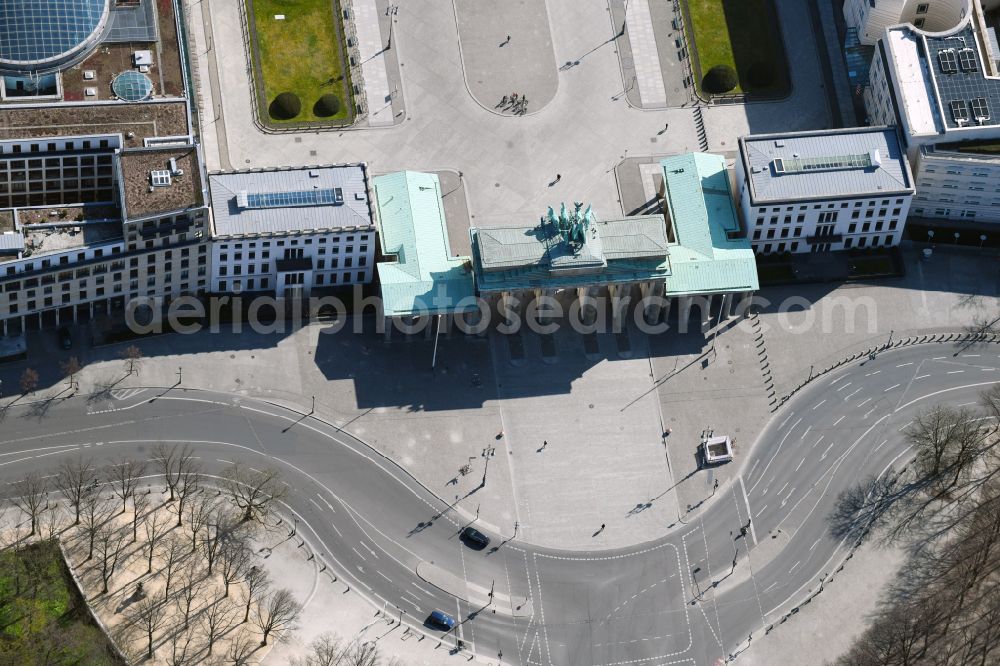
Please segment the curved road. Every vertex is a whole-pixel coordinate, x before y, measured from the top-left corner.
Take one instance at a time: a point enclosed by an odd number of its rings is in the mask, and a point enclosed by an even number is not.
[[[461,619],[454,633],[480,658],[513,664],[596,665],[718,664],[807,595],[846,553],[844,545],[831,537],[825,520],[840,490],[865,477],[904,464],[908,453],[901,431],[919,410],[941,403],[973,406],[981,391],[1000,381],[1000,346],[983,344],[954,355],[952,345],[922,345],[883,352],[875,360],[850,364],[811,383],[776,414],[742,464],[742,475],[719,490],[697,517],[670,527],[665,537],[627,549],[588,553],[550,550],[495,534],[489,549],[477,552],[464,547],[456,536],[465,523],[459,514],[392,463],[352,437],[328,425],[269,404],[229,395],[174,389],[126,389],[100,400],[76,397],[53,404],[42,414],[32,405],[10,407],[3,420],[0,478],[12,482],[32,470],[52,470],[63,456],[146,456],[157,442],[193,442],[205,474],[216,474],[232,461],[279,466],[291,490],[281,511],[298,515],[300,532],[329,567],[376,605],[404,610],[406,622],[432,635],[441,635],[419,625],[437,607]]]

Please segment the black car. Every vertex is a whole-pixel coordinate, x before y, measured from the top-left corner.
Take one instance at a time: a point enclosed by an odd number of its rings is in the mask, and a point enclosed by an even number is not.
[[[73,341],[69,328],[64,326],[58,330],[58,335],[59,343],[62,349],[67,350],[72,349]]]
[[[489,537],[488,537],[474,528],[470,527],[466,527],[462,532],[461,539],[469,546],[475,549],[480,550],[489,545],[490,541]]]

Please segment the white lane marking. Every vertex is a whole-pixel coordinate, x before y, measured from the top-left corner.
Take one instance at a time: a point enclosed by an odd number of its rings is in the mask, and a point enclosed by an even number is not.
[[[860,387],[850,394],[846,395],[844,399],[845,401],[848,400],[862,390]]]
[[[783,507],[787,504],[787,502],[796,489],[794,486],[789,492],[781,501],[780,505]]]
[[[824,440],[825,436],[826,435],[822,435],[816,442],[813,446],[814,449],[819,443],[820,443]]]
[[[873,449],[872,453],[874,453],[878,451],[881,447],[889,441],[887,438],[886,440],[884,440],[878,445]]]
[[[350,548],[361,558],[361,559],[366,561],[366,559],[358,550],[353,547]]]
[[[877,406],[874,406],[874,407],[867,411],[864,416],[863,419],[867,419],[877,408]]]
[[[815,405],[812,409],[815,410],[826,402],[826,398]]]
[[[423,588],[415,583],[411,582],[411,585],[422,592],[424,594],[432,597],[434,596],[431,592],[424,588]]]
[[[924,374],[926,375],[921,375],[914,378],[914,380],[918,380],[930,377],[932,375],[928,374]]]
[[[919,401],[945,393],[952,391],[973,388],[981,386],[989,386],[1000,383],[1000,380],[994,380],[992,381],[980,382],[938,390],[916,398],[905,404],[897,406],[894,412],[898,412],[914,404]]]
[[[805,462],[806,458],[803,458],[797,466],[794,471],[797,472]]]
[[[746,505],[748,517],[751,513],[746,488],[745,488],[742,476],[740,476],[740,483],[743,496]],[[750,530],[755,546],[758,544],[757,539],[755,533],[754,525],[752,520],[750,520]]]
[[[754,518],[756,518],[766,509],[768,505],[766,503],[755,515],[754,513]]]
[[[864,406],[866,404],[871,401],[872,398],[870,397],[868,398],[865,399],[865,400],[858,404],[858,407]]]
[[[957,374],[962,373],[965,371],[963,370],[955,370],[953,371],[949,371],[945,374],[951,375],[952,374]]]
[[[760,459],[759,458],[754,461],[754,462],[749,472],[748,471],[748,476],[752,475],[754,470],[759,463]]]
[[[930,360],[942,360],[946,358],[947,357],[942,356],[940,357],[934,357]]]
[[[789,570],[788,573],[791,574],[801,563],[801,561],[797,561]]]
[[[836,390],[839,391],[837,392],[841,391],[851,385],[852,385],[852,382],[848,382]]]
[[[380,571],[376,571],[379,575],[383,577],[383,578],[391,583],[394,582],[390,578]]]
[[[957,407],[963,407],[965,406],[977,404],[976,401],[972,401],[970,402],[962,403],[958,405],[955,406]]]
[[[805,436],[810,432],[812,426],[810,424],[806,429],[803,434],[800,438],[800,441],[804,440]]]
[[[907,423],[899,428],[896,432],[901,432],[914,422],[914,420],[912,420]]]
[[[777,581],[775,581],[767,587],[760,592],[765,593],[769,591],[769,590],[778,584]]]
[[[897,368],[902,367],[913,365],[913,362],[910,362],[906,363],[900,364],[896,366]]]
[[[831,442],[831,443],[826,449],[821,456],[820,461],[825,460],[833,446],[837,443],[835,442]]]
[[[770,465],[778,455],[785,441],[789,435],[803,418],[799,418],[791,427],[782,438],[774,454],[765,466],[765,467],[757,481],[750,489],[751,493],[756,486],[762,480],[766,473],[766,472]]]
[[[901,385],[897,383],[897,384],[894,385],[883,390],[885,391],[882,392],[887,392],[899,387]]]
[[[880,373],[881,371],[882,370],[878,370],[870,373],[866,373],[865,376],[866,377],[875,375]]]
[[[810,551],[814,550],[817,545],[822,541],[822,538],[820,538],[815,541],[809,549]]]
[[[794,414],[794,412],[792,412],[779,424],[778,429],[780,430],[784,427],[787,422]]]
[[[322,500],[332,512],[336,513],[335,509],[334,508],[331,503],[324,498],[321,494],[317,492],[316,495],[320,498],[321,502]]]
[[[838,420],[834,422],[833,426],[837,426],[841,421],[843,421],[846,416],[847,415],[842,415],[841,417],[837,419]]]
[[[963,354],[962,357],[967,358],[978,358],[981,356],[978,354]]]
[[[324,511],[322,507],[314,500],[310,497],[311,498],[307,498],[318,510],[322,512]]]
[[[780,495],[783,490],[788,486],[790,482],[786,482],[782,488],[776,493]]]

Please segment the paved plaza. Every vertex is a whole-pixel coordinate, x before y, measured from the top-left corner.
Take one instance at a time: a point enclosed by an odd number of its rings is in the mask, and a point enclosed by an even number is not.
[[[193,28],[202,114],[207,119],[204,141],[209,169],[278,166],[365,161],[375,174],[404,169],[461,171],[465,178],[471,212],[478,226],[518,223],[534,218],[560,199],[591,202],[597,214],[607,220],[622,212],[613,170],[626,154],[659,156],[700,149],[690,107],[645,110],[631,106],[622,93],[627,86],[618,54],[620,25],[610,18],[607,4],[554,0],[546,2],[551,38],[537,37],[538,24],[510,17],[510,30],[486,28],[493,15],[456,12],[452,3],[421,0],[399,4],[392,37],[402,76],[398,91],[405,104],[405,121],[390,127],[274,135],[261,135],[252,122],[245,53],[237,5],[219,0],[204,0],[209,9],[194,15],[210,19],[214,39],[208,49],[204,23]],[[830,123],[816,47],[808,40],[791,40],[788,56],[795,62],[793,95],[781,102],[707,108],[704,115],[711,151],[734,147],[736,136],[744,133],[825,127]],[[490,52],[481,57],[520,58],[516,49],[539,49],[550,40],[554,56],[550,66],[519,67],[513,89],[505,77],[514,75],[505,69],[482,85],[494,85],[491,104],[477,102],[473,95],[491,98],[489,91],[469,93],[478,78],[467,82],[467,73],[475,69],[479,51],[464,48],[471,39]],[[809,27],[809,13],[797,3],[780,3],[785,34],[797,35]],[[528,116],[499,115],[492,108],[503,95],[518,90],[529,95]],[[559,88],[551,102],[541,105],[547,94],[530,90],[550,90],[557,75]],[[534,0],[524,6],[534,13],[542,11]],[[378,2],[380,17],[389,4]],[[497,47],[510,34],[510,45]],[[561,173],[560,183],[548,186]]]

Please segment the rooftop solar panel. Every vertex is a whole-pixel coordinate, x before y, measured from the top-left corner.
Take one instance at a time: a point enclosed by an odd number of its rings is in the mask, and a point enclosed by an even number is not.
[[[958,53],[962,71],[969,72],[973,72],[977,70],[977,63],[974,50],[971,48],[963,48]]]
[[[955,53],[954,49],[943,49],[938,51],[939,62],[941,71],[945,73],[953,73],[958,71]]]
[[[331,188],[289,192],[253,193],[247,193],[244,201],[239,202],[241,207],[250,209],[271,208],[278,208],[306,206],[338,205],[343,203],[343,193],[341,188]]]
[[[950,107],[953,119],[957,122],[966,122],[969,120],[969,116],[966,104],[964,100],[952,100],[950,103]]]
[[[977,121],[990,119],[990,112],[988,103],[985,98],[980,97],[971,100],[972,113]]]
[[[0,0],[0,62],[17,63],[27,65],[49,61],[71,52],[95,40],[107,19],[110,0]]]

